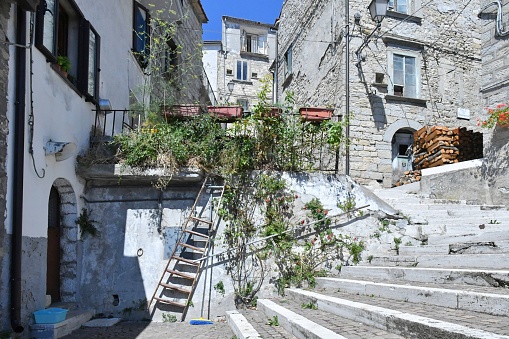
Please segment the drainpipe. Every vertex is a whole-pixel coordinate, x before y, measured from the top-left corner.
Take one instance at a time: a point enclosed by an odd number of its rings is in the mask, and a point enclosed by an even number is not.
[[[345,131],[345,135],[347,142],[345,153],[345,159],[346,157],[345,166],[345,174],[350,176],[350,151],[349,147],[350,129],[350,79],[350,66],[349,68],[350,58],[349,54],[350,52],[350,43],[349,8],[349,0],[345,0],[345,16],[346,24],[345,29],[346,33],[345,46],[346,51],[345,64],[346,68],[345,73],[346,77],[345,86],[345,95],[346,99],[345,106],[345,113],[348,120]]]
[[[10,319],[12,330],[16,333],[20,333],[24,331],[21,321],[21,275],[22,253],[22,221],[23,199],[23,176],[25,147],[24,143],[25,129],[25,108],[26,80],[26,48],[17,48],[15,55],[15,97],[14,120],[14,138],[12,175],[13,177],[12,202],[12,222],[11,227],[12,231],[11,250],[11,268],[10,287],[11,291],[10,306]],[[26,11],[17,6],[16,37],[16,44],[25,46],[27,41],[26,36],[27,32],[26,25]]]

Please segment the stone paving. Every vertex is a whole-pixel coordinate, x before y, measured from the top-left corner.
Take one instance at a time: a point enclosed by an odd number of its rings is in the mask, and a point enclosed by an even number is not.
[[[339,334],[349,339],[364,339],[368,338],[387,339],[399,339],[405,337],[395,334],[358,322],[347,319],[319,309],[303,308],[301,304],[289,299],[282,299],[273,301],[292,311],[305,317],[310,320]]]
[[[475,312],[448,308],[417,303],[413,303],[363,295],[350,294],[330,289],[318,289],[313,291],[315,292],[348,300],[367,304],[400,311],[407,313],[426,317],[482,330],[502,335],[509,335],[509,327],[507,324],[508,318],[504,316],[497,316]]]
[[[267,339],[271,338],[284,339],[296,339],[296,337],[289,333],[281,326],[270,326],[268,323],[268,318],[261,311],[253,310],[239,310],[239,312],[243,314],[249,322],[255,329],[259,333],[262,338]]]
[[[166,323],[150,322],[139,322],[128,321],[121,322],[111,327],[107,327],[81,328],[62,338],[65,339],[107,339],[111,338],[132,339],[157,339],[166,338],[185,339],[189,338],[198,339],[229,339],[234,338],[234,335],[226,322],[216,322],[210,325],[191,325],[187,322]]]

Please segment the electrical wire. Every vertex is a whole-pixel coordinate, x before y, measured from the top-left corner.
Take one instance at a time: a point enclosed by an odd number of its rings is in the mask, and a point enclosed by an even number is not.
[[[34,28],[35,14],[31,12],[30,17],[30,43],[29,47],[30,63],[30,111],[28,119],[29,133],[29,153],[31,156],[33,167],[37,177],[41,179],[45,177],[45,168],[42,169],[42,175],[40,175],[37,169],[34,154],[33,144],[34,134],[34,126],[35,122],[34,115],[34,108],[33,93],[34,95],[33,86],[33,62],[34,64],[33,55],[33,50]]]

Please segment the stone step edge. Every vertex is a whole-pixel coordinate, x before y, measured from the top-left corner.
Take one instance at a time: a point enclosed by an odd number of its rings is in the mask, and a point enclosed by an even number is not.
[[[267,299],[258,299],[257,304],[258,310],[261,310],[270,319],[277,315],[278,319],[279,325],[282,326],[285,330],[299,338],[320,339],[348,339],[314,322]]]
[[[490,332],[482,330],[470,328],[465,326],[403,312],[329,296],[327,296],[314,292],[296,289],[286,289],[286,293],[290,296],[305,301],[312,302],[316,302],[318,308],[336,315],[379,328],[386,331],[404,336],[415,337],[415,329],[426,330],[429,337],[442,338],[468,339],[475,338],[509,339],[509,336],[500,335]]]
[[[237,337],[240,339],[260,339],[262,338],[256,330],[242,314],[235,310],[233,311],[227,311],[226,314],[228,324],[235,335]]]
[[[450,268],[439,268],[417,267],[411,267],[389,266],[343,266],[342,270],[346,269],[347,270],[362,270],[375,269],[379,270],[379,269],[402,270],[408,270],[428,272],[436,272],[447,271],[459,273],[477,273],[500,274],[509,274],[509,270],[485,269],[472,269]]]
[[[348,293],[360,293],[364,295],[370,295],[402,301],[421,303],[455,309],[459,309],[503,316],[509,316],[509,295],[442,288],[426,287],[410,285],[404,285],[385,283],[378,283],[369,281],[334,278],[316,278],[317,286],[327,288],[336,288]]]

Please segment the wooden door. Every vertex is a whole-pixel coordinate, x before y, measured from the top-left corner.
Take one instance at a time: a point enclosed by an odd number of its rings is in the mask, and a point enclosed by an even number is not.
[[[61,218],[60,211],[60,196],[56,188],[52,186],[50,193],[48,208],[48,236],[47,259],[47,289],[46,294],[51,296],[52,302],[56,302],[60,301],[60,271],[61,249],[60,243],[61,231],[60,222]]]

